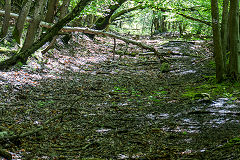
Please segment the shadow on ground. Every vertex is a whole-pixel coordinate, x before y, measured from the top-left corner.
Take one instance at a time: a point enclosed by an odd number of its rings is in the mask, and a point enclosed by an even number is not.
[[[20,70],[14,70],[6,72],[1,72],[1,115],[1,126],[9,131],[19,134],[40,126],[53,117],[66,112],[63,117],[54,120],[47,124],[44,130],[3,146],[10,151],[15,152],[19,151],[19,157],[31,159],[37,158],[44,159],[78,159],[82,158],[125,159],[202,159],[235,158],[239,156],[237,147],[233,145],[231,150],[225,146],[221,148],[221,144],[225,143],[228,139],[238,135],[240,130],[239,119],[236,115],[232,115],[219,112],[226,106],[224,99],[220,107],[212,106],[219,102],[199,102],[182,96],[188,86],[198,85],[204,83],[204,75],[214,75],[214,69],[209,68],[208,63],[211,59],[211,54],[206,46],[206,42],[192,41],[171,41],[145,40],[148,44],[155,45],[161,52],[168,53],[169,68],[163,72],[157,59],[151,55],[123,56],[116,55],[117,60],[112,60],[112,54],[113,42],[108,39],[100,37],[94,42],[84,38],[75,37],[68,47],[60,46],[59,50],[55,49],[39,58],[41,62],[34,59]],[[194,111],[204,108],[215,108],[214,113],[198,114]],[[137,53],[147,52],[130,45],[127,51]],[[117,50],[124,50],[125,44],[119,40]],[[237,103],[231,110],[238,111]]]

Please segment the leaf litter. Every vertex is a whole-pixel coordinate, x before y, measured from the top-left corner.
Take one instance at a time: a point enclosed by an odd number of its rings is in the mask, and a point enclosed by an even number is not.
[[[29,64],[20,69],[15,67],[8,71],[2,72],[0,78],[1,88],[0,119],[2,132],[6,131],[13,134],[20,134],[42,126],[48,120],[61,114],[60,119],[54,119],[45,125],[44,129],[29,136],[1,145],[12,153],[18,153],[16,157],[20,159],[79,159],[83,158],[116,159],[159,159],[200,158],[210,154],[205,150],[213,148],[221,144],[222,140],[235,135],[240,130],[233,125],[228,125],[229,133],[224,135],[226,126],[219,126],[214,128],[210,125],[199,124],[200,119],[207,118],[200,116],[197,122],[194,117],[188,117],[184,112],[191,110],[195,102],[181,96],[187,85],[197,85],[203,74],[211,75],[214,71],[204,66],[211,58],[211,54],[205,42],[170,41],[159,39],[152,40],[145,37],[144,42],[155,46],[164,53],[169,53],[169,69],[164,73],[160,70],[161,66],[156,58],[152,55],[141,55],[149,52],[127,44],[121,41],[117,41],[117,51],[123,51],[129,53],[138,53],[134,56],[126,55],[116,55],[113,61],[113,40],[105,37],[98,37],[93,41],[82,35],[74,34],[68,46],[64,46],[59,39],[56,48],[44,55],[29,60]]]

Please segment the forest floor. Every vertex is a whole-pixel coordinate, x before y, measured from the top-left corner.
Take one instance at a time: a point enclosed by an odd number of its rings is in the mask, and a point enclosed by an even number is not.
[[[2,147],[15,155],[15,159],[157,159],[240,159],[240,152],[239,148],[240,140],[239,135],[240,131],[239,118],[240,110],[238,98],[240,89],[234,86],[233,90],[214,84],[214,67],[210,43],[206,41],[177,41],[158,37],[154,39],[144,38],[143,42],[155,47],[163,53],[169,54],[166,58],[170,62],[161,65],[156,57],[146,51],[131,45],[125,46],[125,42],[117,41],[117,53],[122,54],[126,51],[132,55],[116,55],[113,61],[113,40],[105,37],[98,37],[93,41],[82,35],[74,35],[68,46],[58,40],[58,47],[45,55],[38,54],[37,58],[32,58],[29,64],[20,68],[15,67],[0,74],[1,91],[0,113],[1,133],[22,135],[27,132],[33,131],[43,125],[43,129],[13,141],[6,140]]]

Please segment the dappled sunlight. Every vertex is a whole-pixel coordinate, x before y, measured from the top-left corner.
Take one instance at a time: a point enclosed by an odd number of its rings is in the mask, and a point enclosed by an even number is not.
[[[202,127],[210,128],[213,127],[219,128],[228,123],[239,123],[234,117],[228,118],[210,113],[209,119],[199,119],[197,115],[191,113],[192,105],[182,103],[181,93],[186,83],[195,83],[197,78],[202,75],[199,64],[194,61],[198,58],[185,55],[186,51],[192,56],[197,52],[193,43],[187,44],[183,42],[161,44],[161,42],[146,40],[144,41],[155,46],[169,59],[169,68],[164,73],[161,69],[161,65],[156,57],[153,54],[145,55],[140,54],[147,51],[132,45],[128,45],[126,52],[133,53],[140,53],[133,56],[125,55],[116,55],[113,61],[113,40],[101,37],[97,37],[97,41],[85,41],[84,44],[75,45],[73,41],[71,45],[61,45],[61,51],[53,49],[46,54],[36,58],[30,58],[28,65],[24,65],[21,69],[15,71],[1,72],[1,83],[4,89],[5,85],[5,97],[10,97],[6,104],[12,101],[16,107],[6,108],[16,116],[11,119],[24,129],[26,122],[30,126],[40,126],[50,117],[58,115],[70,109],[71,113],[62,119],[64,121],[57,123],[53,122],[53,130],[57,129],[61,131],[61,136],[56,138],[54,133],[47,137],[48,141],[40,140],[43,144],[42,149],[51,143],[51,145],[60,144],[77,143],[84,147],[90,145],[100,144],[106,146],[113,144],[115,148],[124,148],[123,146],[119,146],[118,139],[122,134],[134,134],[139,140],[129,145],[129,137],[127,136],[120,142],[125,146],[138,147],[139,144],[152,147],[161,145],[167,140],[174,144],[178,144],[182,142],[189,144],[194,145],[196,140],[195,135],[201,134]],[[230,113],[218,105],[221,101],[217,101],[210,105],[214,111],[224,115]],[[198,150],[202,150],[203,146],[199,146],[187,151],[178,152],[186,155]],[[115,47],[117,51],[122,50],[126,50],[126,44],[118,40],[119,44]],[[130,156],[124,152],[116,152],[124,157],[140,157],[144,154],[136,154]],[[89,144],[89,139],[84,135],[92,135],[96,138]],[[61,129],[63,126],[72,128],[71,132]],[[10,84],[17,87],[12,89],[7,87]],[[31,144],[25,144],[25,148],[31,148]],[[182,136],[174,140],[175,135]],[[75,151],[70,154],[77,155]],[[69,139],[64,138],[67,134]],[[42,155],[48,159],[48,156]],[[87,152],[86,155],[92,154]],[[79,139],[72,138],[79,137]],[[146,138],[148,141],[144,142]]]

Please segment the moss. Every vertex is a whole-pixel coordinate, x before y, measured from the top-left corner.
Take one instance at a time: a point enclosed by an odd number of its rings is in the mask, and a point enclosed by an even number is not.
[[[164,73],[164,72],[168,72],[170,69],[170,64],[168,63],[164,63],[166,62],[162,63],[161,68],[160,66],[160,71]]]
[[[185,91],[182,95],[182,97],[186,97],[190,98],[195,99],[196,95],[198,95],[204,93],[211,95],[212,98],[215,99],[222,97],[223,98],[227,98],[231,100],[236,100],[240,95],[240,84],[238,83],[225,82],[220,84],[217,84],[215,80],[215,76],[203,76],[204,80],[205,80],[204,84],[200,85],[202,84],[195,85],[197,86],[186,87]]]

